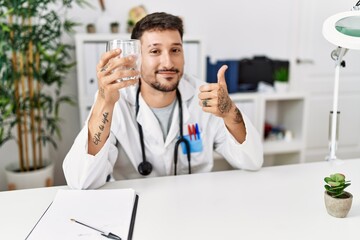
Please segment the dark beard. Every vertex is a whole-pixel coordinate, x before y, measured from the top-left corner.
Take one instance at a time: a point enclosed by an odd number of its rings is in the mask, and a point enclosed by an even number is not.
[[[171,92],[176,90],[179,84],[180,80],[182,76],[182,74],[178,74],[181,72],[177,69],[171,69],[170,71],[173,71],[177,73],[177,78],[178,78],[176,82],[169,86],[170,85],[164,84],[160,84],[160,83],[156,81],[156,82],[150,84],[153,88],[159,91],[164,92]],[[157,74],[162,71],[168,71],[170,70],[165,69],[163,70],[159,70],[154,73]]]
[[[177,82],[169,86],[170,85],[163,85],[158,82],[152,83],[151,84],[152,87],[157,90],[163,92],[171,92],[177,89],[177,88],[179,84],[180,78]]]

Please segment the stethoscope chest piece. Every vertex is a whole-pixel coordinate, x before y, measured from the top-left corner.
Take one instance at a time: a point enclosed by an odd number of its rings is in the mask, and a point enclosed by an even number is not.
[[[147,161],[145,161],[141,162],[138,166],[138,171],[141,175],[145,176],[149,175],[152,171],[152,165],[151,163]]]

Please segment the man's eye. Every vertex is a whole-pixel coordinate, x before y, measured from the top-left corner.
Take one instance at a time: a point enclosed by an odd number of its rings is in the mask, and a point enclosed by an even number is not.
[[[151,50],[150,53],[153,54],[159,54],[161,52],[158,50]]]
[[[180,53],[181,51],[181,49],[177,48],[176,48],[172,50],[174,53]]]

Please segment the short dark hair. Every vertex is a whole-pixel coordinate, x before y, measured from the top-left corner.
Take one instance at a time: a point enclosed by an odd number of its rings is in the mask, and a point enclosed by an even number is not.
[[[149,14],[136,23],[132,32],[131,37],[133,39],[140,39],[145,31],[157,30],[161,31],[170,30],[177,30],[180,34],[182,40],[183,36],[183,23],[181,18],[164,12],[154,12],[156,13]]]

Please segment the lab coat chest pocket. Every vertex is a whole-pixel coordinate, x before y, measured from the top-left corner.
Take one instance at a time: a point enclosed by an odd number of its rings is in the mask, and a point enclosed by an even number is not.
[[[206,144],[206,134],[202,131],[200,138],[201,139],[194,139],[194,138],[190,140],[188,139],[188,135],[183,137],[188,140],[190,144],[191,154],[191,169],[193,173],[200,172],[204,169],[208,167],[209,163],[211,163],[212,162],[211,155],[208,153],[213,151],[209,149],[211,146]],[[184,174],[188,173],[188,161],[184,143],[182,143],[180,148],[182,149],[179,152],[180,157],[181,171]]]

